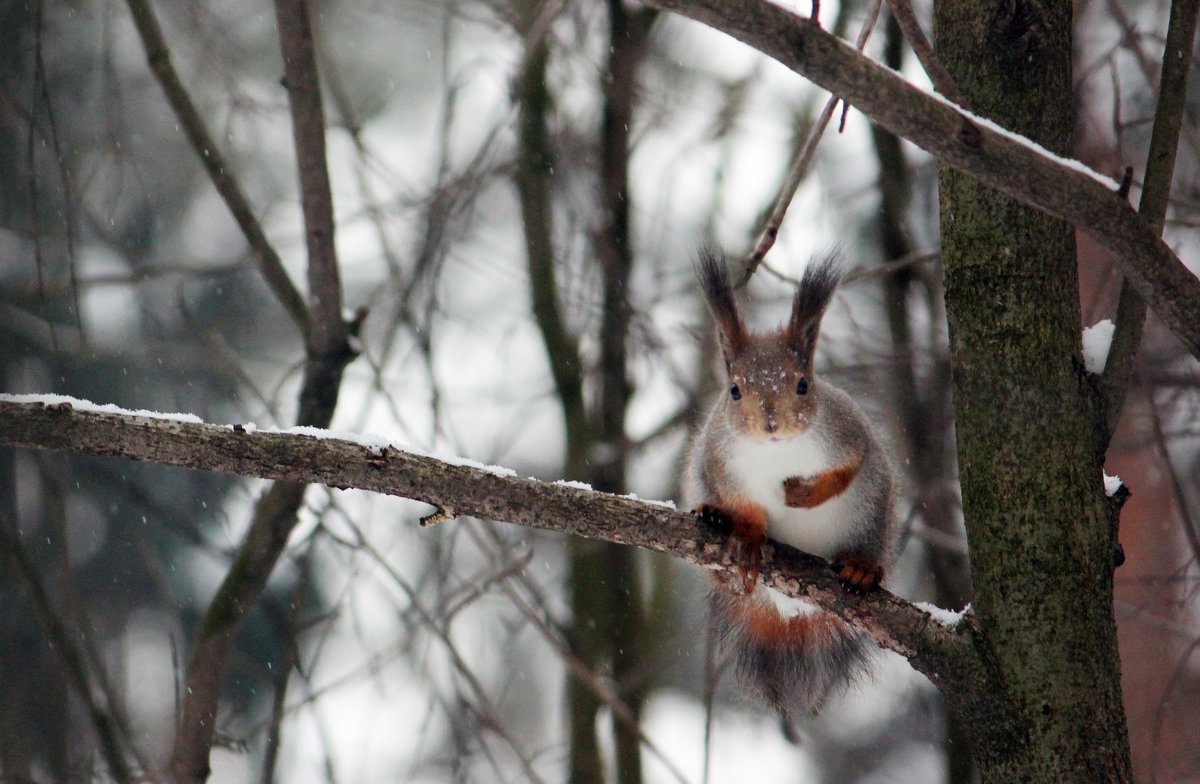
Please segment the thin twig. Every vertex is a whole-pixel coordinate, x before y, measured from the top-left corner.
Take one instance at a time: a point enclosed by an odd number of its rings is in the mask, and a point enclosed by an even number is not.
[[[769,216],[751,253],[742,259],[742,274],[736,286],[744,286],[755,273],[775,243],[788,209],[800,185],[804,180],[818,145],[832,117],[840,98],[834,93],[828,99],[791,166]],[[856,45],[860,52],[864,48],[877,21],[882,0],[874,0],[857,38]],[[812,20],[816,19],[818,7],[814,6]]]
[[[839,286],[847,286],[889,275],[902,270],[908,269],[914,266],[939,259],[941,251],[935,250],[917,250],[890,261],[870,267],[861,267],[846,275]]]
[[[893,18],[937,91],[950,100],[966,108],[966,99],[958,89],[951,76],[941,63],[928,39],[925,35],[908,0],[886,0]]]
[[[486,718],[482,724],[506,742],[523,767],[528,780],[532,782],[541,782],[542,778],[535,771],[529,758],[525,755],[516,739],[503,726],[482,682],[476,676],[460,653],[452,638],[447,623],[439,621],[422,603],[416,591],[392,565],[369,542],[358,527],[350,524],[355,538],[353,542],[341,539],[326,529],[331,538],[343,545],[362,550],[381,568],[404,593],[426,629],[442,642],[455,668],[469,687]]]
[[[1185,651],[1181,654],[1166,685],[1162,699],[1158,701],[1152,726],[1150,748],[1151,752],[1149,764],[1149,784],[1157,784],[1158,778],[1159,757],[1162,741],[1163,727],[1167,710],[1172,703],[1171,697],[1185,673],[1188,672],[1188,664],[1192,657],[1200,647],[1200,637],[1193,637]]]
[[[751,253],[742,260],[742,273],[737,285],[744,286],[754,274],[774,245],[786,213],[800,185],[804,179],[818,144],[832,118],[833,114],[840,99],[836,96],[830,96],[810,131],[799,153],[793,163],[757,242]]]
[[[560,634],[542,619],[532,606],[504,578],[499,584],[501,590],[521,615],[528,621],[560,658],[572,677],[589,689],[602,703],[608,706],[617,720],[632,733],[636,735],[640,743],[665,766],[670,773],[682,784],[686,784],[686,779],[673,763],[641,729],[637,717],[618,693],[572,651]],[[471,530],[472,537],[481,550],[484,543],[476,531]],[[575,579],[583,579],[583,575]]]
[[[1155,445],[1163,462],[1170,483],[1173,499],[1178,510],[1184,535],[1190,547],[1193,562],[1200,563],[1200,530],[1191,516],[1184,487],[1173,465],[1154,396],[1147,392],[1147,402]]]
[[[77,269],[75,243],[76,236],[75,213],[77,209],[67,157],[58,132],[58,127],[46,77],[43,43],[43,31],[44,3],[39,0],[36,6],[34,60],[35,71],[34,96],[30,106],[30,129],[28,143],[30,179],[31,210],[34,214],[33,231],[37,248],[39,289],[43,281],[41,265],[40,240],[37,224],[37,191],[34,182],[36,169],[33,143],[37,101],[40,97],[45,110],[51,144],[62,190],[65,247],[69,286],[75,327],[86,345],[86,334],[83,328]],[[52,342],[55,334],[52,325],[51,330]]]
[[[32,237],[38,294],[39,298],[44,300],[47,292],[46,279],[46,262],[40,226],[40,199],[37,176],[35,136],[36,132],[37,102],[41,92],[38,88],[45,78],[41,55],[42,45],[42,24],[43,8],[42,3],[38,2],[35,13],[35,61],[34,82],[30,102],[28,128],[26,141],[27,171],[27,191],[29,211],[30,230]],[[47,320],[52,353],[56,358],[59,354],[59,344],[56,324],[51,320]],[[82,342],[82,330],[79,338]]]
[[[85,634],[83,630],[95,630],[101,628],[89,610],[87,599],[81,593],[67,529],[66,511],[60,500],[49,504],[46,516],[55,529],[54,541],[59,549],[59,567],[53,570],[52,590],[58,595],[57,606],[46,605],[46,611],[53,614],[55,623],[77,640],[73,657],[83,669],[89,690],[84,698],[97,703],[88,710],[100,711],[108,717],[116,746],[127,751],[147,778],[154,779],[154,767],[150,760],[134,743],[126,703],[115,687],[100,646],[98,635]],[[43,498],[63,499],[68,495],[61,476],[40,454],[36,460]],[[39,584],[38,589],[43,592],[47,590]]]
[[[919,250],[888,262],[869,267],[861,267],[846,275],[840,283],[838,287],[844,287],[886,276],[905,269],[940,258],[940,251],[934,250]],[[781,281],[793,286],[799,286],[800,279],[777,270],[769,264],[764,263],[762,268]]]

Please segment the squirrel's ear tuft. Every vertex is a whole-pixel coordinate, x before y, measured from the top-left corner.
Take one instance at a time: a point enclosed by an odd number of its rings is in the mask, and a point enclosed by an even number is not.
[[[735,300],[730,276],[722,254],[708,245],[701,247],[695,270],[709,309],[716,324],[719,338],[726,363],[730,362],[744,347],[747,341],[747,333]]]
[[[811,260],[803,275],[794,297],[791,316],[785,331],[786,342],[801,358],[806,370],[811,372],[821,319],[841,279],[840,258],[835,250]]]

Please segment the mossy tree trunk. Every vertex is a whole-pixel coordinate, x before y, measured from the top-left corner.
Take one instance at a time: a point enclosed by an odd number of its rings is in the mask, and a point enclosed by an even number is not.
[[[972,727],[974,754],[985,782],[1126,782],[1131,780],[1127,733],[1122,709],[1116,631],[1112,610],[1113,514],[1102,488],[1101,461],[1093,445],[1097,425],[1093,396],[1080,359],[1080,322],[1074,232],[1070,225],[1024,206],[943,165],[940,175],[941,229],[963,503],[971,554],[981,659],[994,669],[989,679],[1004,691],[994,698],[1005,720]],[[973,111],[1035,140],[1056,153],[1069,155],[1073,124],[1071,3],[1064,1],[944,0],[935,6],[935,35],[938,52]]]

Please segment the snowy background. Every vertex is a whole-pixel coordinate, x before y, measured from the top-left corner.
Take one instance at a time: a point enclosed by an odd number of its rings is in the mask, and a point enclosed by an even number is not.
[[[208,422],[291,426],[304,347],[262,281],[241,234],[198,164],[150,71],[124,3],[82,0],[64,4],[7,4],[0,17],[0,263],[0,393],[60,393],[135,409],[192,413]],[[345,307],[366,310],[359,357],[348,369],[333,426],[554,480],[565,475],[562,415],[531,306],[523,230],[514,178],[517,161],[515,82],[525,43],[512,24],[518,4],[482,0],[315,3]],[[312,487],[285,559],[236,641],[213,758],[214,782],[260,781],[273,716],[282,722],[276,781],[562,781],[568,737],[562,648],[572,635],[571,585],[614,592],[603,574],[569,574],[567,545],[558,537],[471,519],[419,530],[420,503]],[[697,246],[710,239],[737,256],[751,248],[794,154],[827,96],[784,68],[710,30],[666,16],[654,21],[638,74],[630,166],[633,251],[626,489],[645,498],[676,499],[683,449],[713,385],[708,323],[690,273]],[[0,516],[15,526],[63,623],[74,632],[97,686],[150,769],[169,756],[180,675],[192,632],[247,527],[264,483],[119,461],[0,449]],[[801,746],[786,743],[774,718],[709,671],[701,573],[645,553],[638,556],[639,671],[646,782],[931,782],[945,780],[954,747],[936,691],[897,656],[880,654],[875,674],[804,727]],[[824,324],[817,369],[858,396],[885,432],[905,473],[905,551],[887,587],[912,599],[961,608],[964,563],[937,258],[936,167],[906,142],[900,222],[917,259],[898,288],[872,273],[840,290]],[[1117,576],[1127,699],[1139,776],[1182,781],[1200,775],[1196,746],[1186,740],[1200,693],[1196,562],[1181,532],[1198,519],[1196,368],[1151,324],[1135,407],[1106,468],[1135,490],[1121,528],[1130,563]],[[297,285],[303,286],[305,257],[291,133],[272,8],[263,4],[210,0],[157,7],[174,63]],[[549,18],[548,119],[555,155],[552,189],[559,301],[590,380],[599,354],[598,141],[608,23],[603,3],[565,2]],[[794,279],[814,253],[840,246],[853,270],[868,272],[888,260],[879,150],[868,122],[854,110],[828,130],[771,254],[745,295],[751,324],[768,329],[784,317]],[[66,782],[102,770],[93,734],[18,584],[0,583],[0,775]],[[1165,3],[1087,3],[1077,12],[1078,158],[1107,176],[1143,163],[1153,99],[1140,62],[1157,65]],[[1196,265],[1196,146],[1184,145],[1168,239],[1187,262]],[[1085,325],[1112,316],[1114,274],[1107,259],[1082,243]],[[867,17],[867,3],[821,3],[825,24],[853,41]],[[909,323],[908,343],[899,344],[886,305],[897,290]],[[865,50],[879,60],[890,35],[885,13]],[[604,708],[596,721],[611,766],[612,718]],[[909,53],[901,69],[914,83],[929,84]],[[900,411],[927,414],[916,427]]]

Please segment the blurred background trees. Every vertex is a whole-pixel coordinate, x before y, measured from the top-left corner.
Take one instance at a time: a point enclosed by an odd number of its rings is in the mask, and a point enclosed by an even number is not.
[[[335,1],[313,4],[344,299],[360,329],[332,426],[640,497],[675,498],[681,452],[712,388],[712,341],[690,275],[696,244],[710,238],[736,255],[749,251],[827,96],[765,58],[699,26],[626,3],[463,0],[395,3]],[[268,589],[239,630],[224,680],[213,761],[215,781],[739,781],[748,770],[775,781],[969,781],[969,767],[932,687],[896,657],[881,655],[876,675],[804,728],[804,745],[788,746],[771,717],[730,688],[703,625],[704,576],[660,557],[470,520],[418,531],[418,504],[312,487]],[[193,412],[210,421],[287,426],[296,421],[306,344],[258,271],[254,256],[156,82],[123,2],[6,3],[0,20],[0,386],[6,392],[59,392],[133,408]],[[0,449],[0,524],[15,534],[0,590],[0,779],[58,781],[118,778],[114,754],[135,778],[166,766],[191,640],[266,485],[164,467]],[[885,422],[905,472],[905,548],[894,591],[958,609],[970,598],[957,485],[939,268],[934,162],[850,111],[823,135],[768,260],[747,288],[755,323],[777,323],[809,254],[840,244],[856,273],[826,318],[820,364]],[[1196,366],[1151,318],[1107,469],[1133,489],[1120,531],[1128,561],[1116,574],[1126,705],[1139,781],[1178,781],[1200,776],[1193,721],[1200,694],[1197,609],[1200,443]],[[214,1],[156,6],[172,63],[292,279],[302,286],[307,265],[289,107],[272,8]],[[1103,173],[1145,166],[1167,3],[1076,2],[1076,156]],[[924,84],[893,20],[871,2],[822,3],[823,24]],[[1194,268],[1198,193],[1195,96],[1191,94],[1165,236]],[[1115,268],[1084,239],[1079,246],[1085,324],[1114,313]]]

